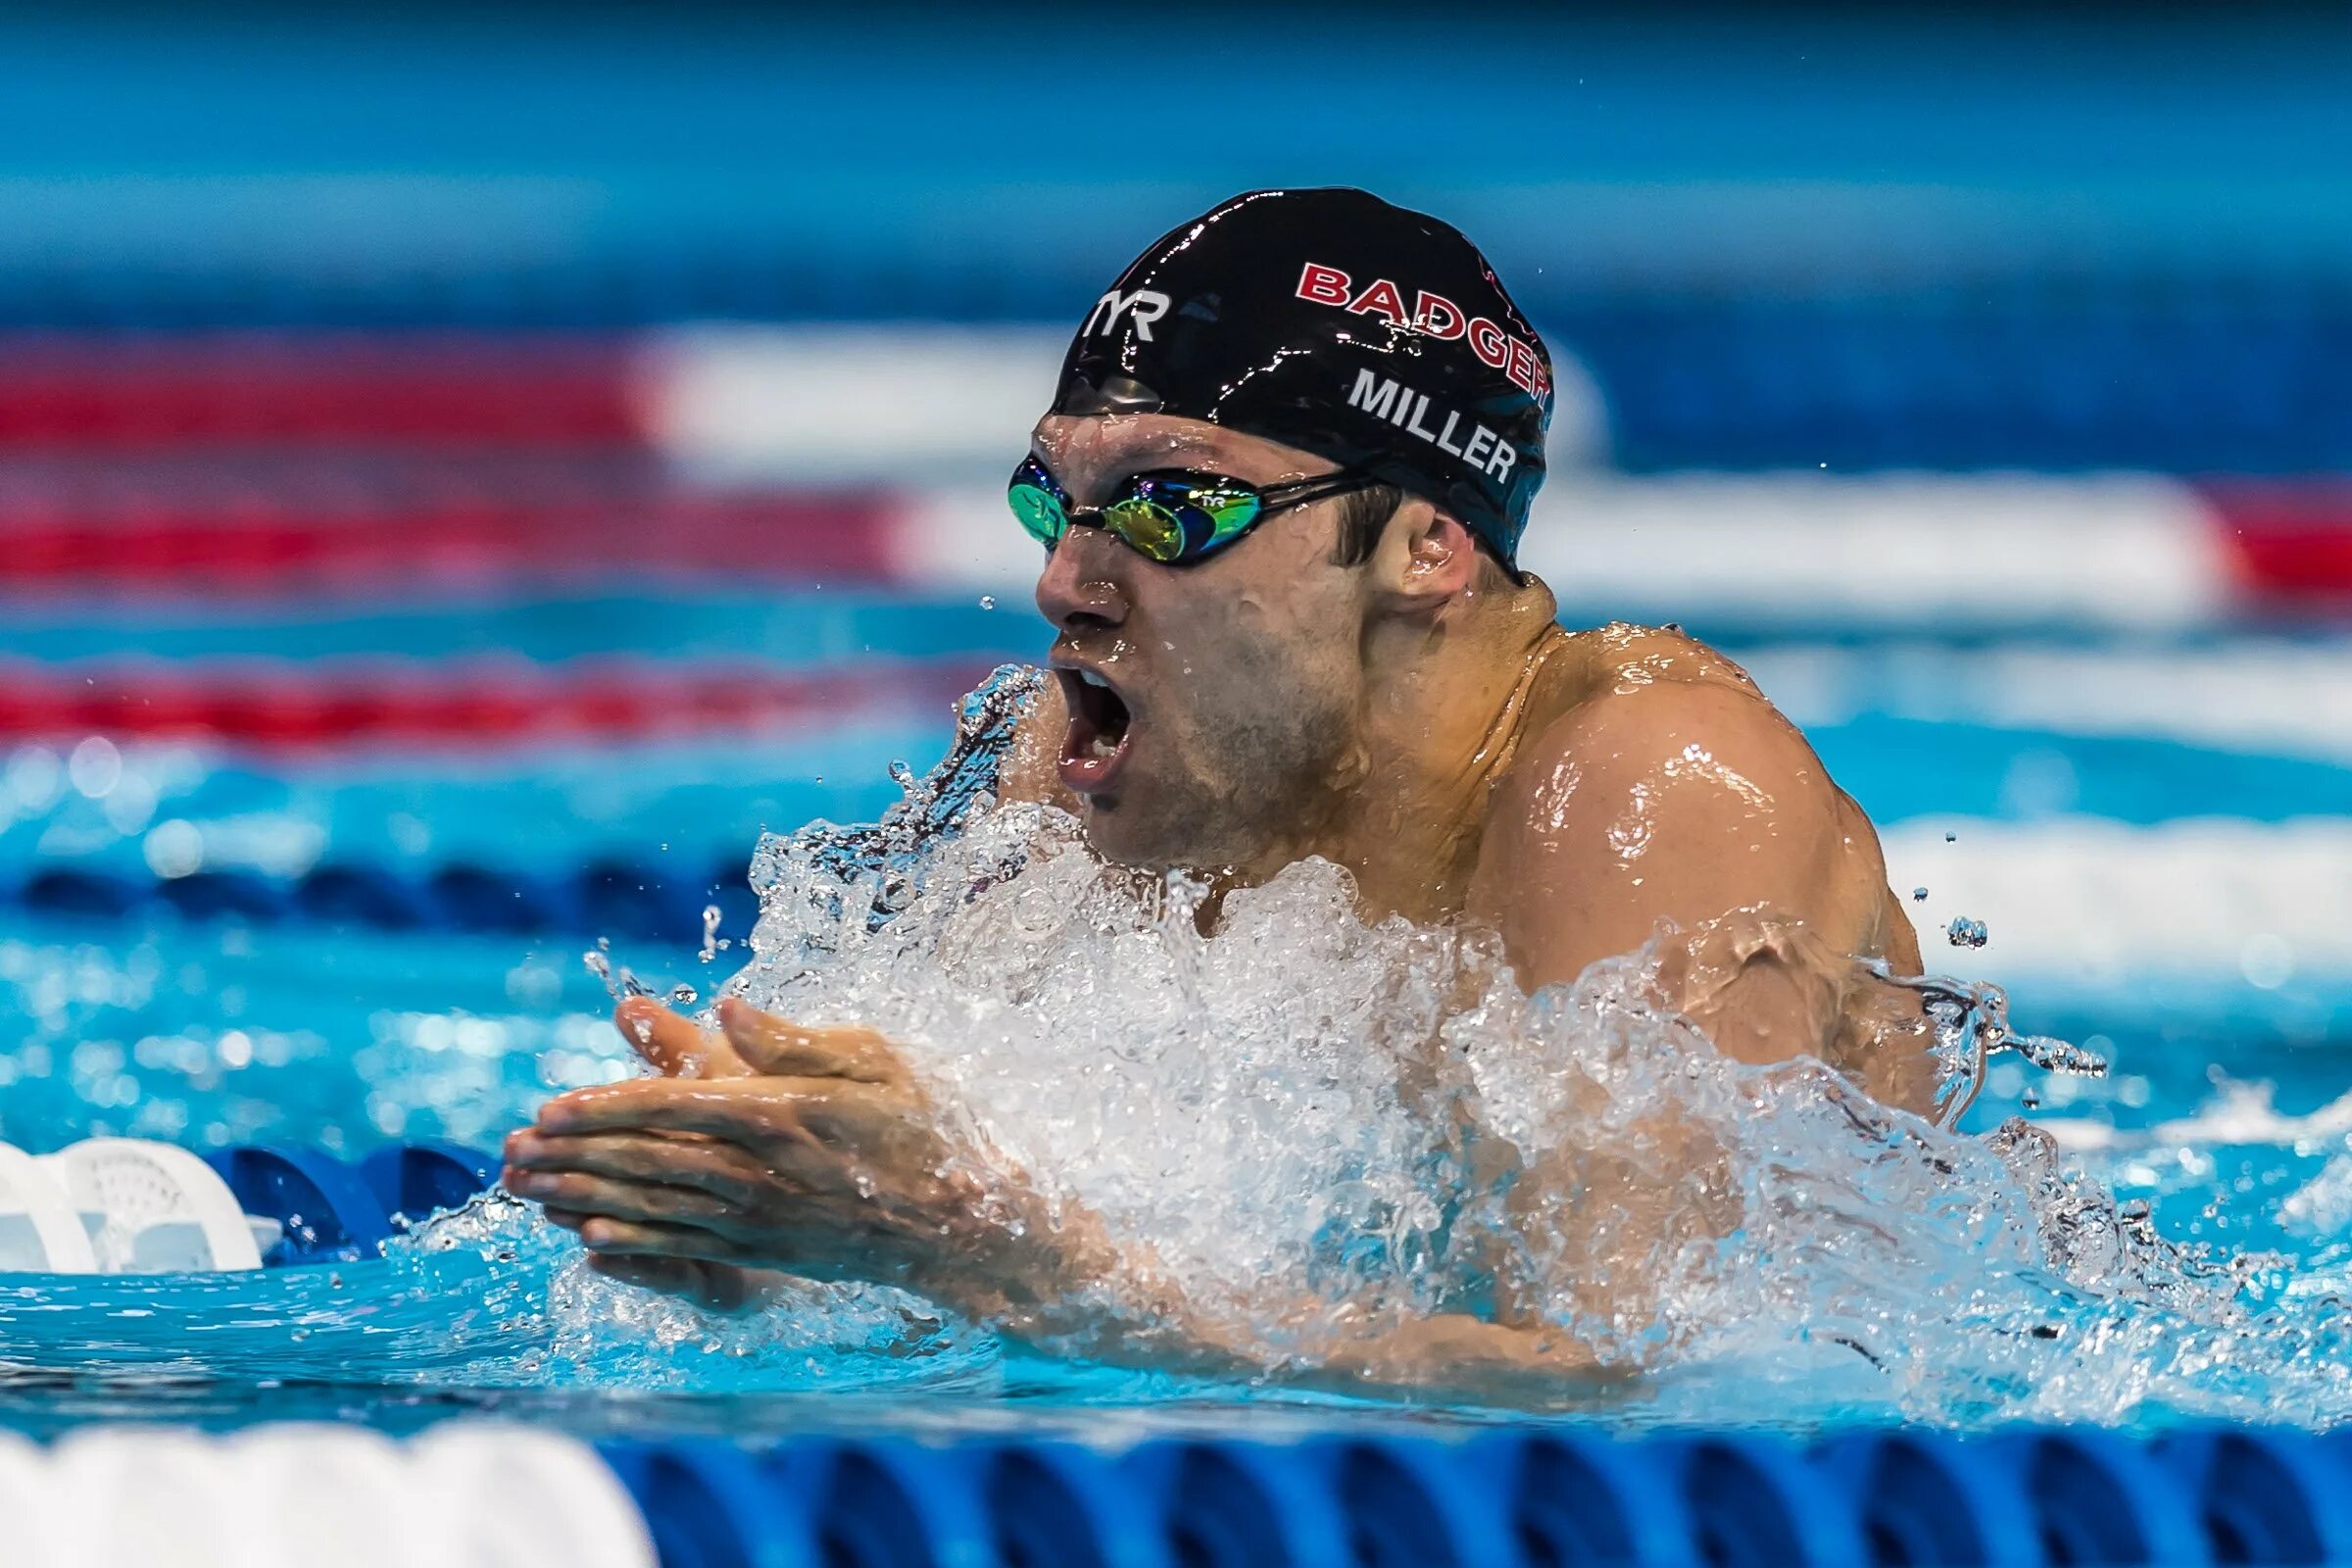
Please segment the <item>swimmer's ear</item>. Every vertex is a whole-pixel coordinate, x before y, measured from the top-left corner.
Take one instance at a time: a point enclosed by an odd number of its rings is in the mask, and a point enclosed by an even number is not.
[[[1428,614],[1475,589],[1480,578],[1479,548],[1471,531],[1456,518],[1423,499],[1412,496],[1399,507],[1385,532],[1373,562],[1380,591],[1395,612],[1405,614]]]

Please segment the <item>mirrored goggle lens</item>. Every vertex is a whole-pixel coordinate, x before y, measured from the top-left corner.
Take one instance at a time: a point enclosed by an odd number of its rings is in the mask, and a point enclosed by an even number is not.
[[[1146,478],[1147,494],[1185,521],[1192,557],[1200,557],[1242,535],[1261,514],[1262,502],[1256,491],[1231,484],[1205,485],[1183,479]]]
[[[1175,511],[1155,500],[1134,495],[1116,502],[1103,513],[1104,522],[1122,541],[1155,562],[1173,562],[1185,554],[1187,538],[1184,522]]]
[[[1025,530],[1037,541],[1050,547],[1059,540],[1067,528],[1067,517],[1059,500],[1049,491],[1035,484],[1016,481],[1007,491],[1008,504]]]

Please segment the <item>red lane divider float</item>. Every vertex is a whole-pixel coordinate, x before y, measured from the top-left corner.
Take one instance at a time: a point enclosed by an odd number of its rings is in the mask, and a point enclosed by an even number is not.
[[[2212,481],[2198,487],[2217,512],[2245,587],[2264,601],[2316,607],[2338,606],[2352,601],[2352,480],[2240,481]]]
[[[140,450],[182,446],[319,441],[416,444],[445,448],[644,445],[647,432],[631,371],[631,347],[621,339],[510,336],[398,335],[318,332],[293,335],[239,333],[120,339],[36,335],[0,337],[0,448],[77,446]]]
[[[709,733],[746,733],[820,720],[834,726],[858,715],[916,710],[941,714],[992,667],[985,660],[872,661],[850,666],[802,671],[590,661],[543,667],[471,661],[399,667],[323,664],[178,669],[0,664],[0,740],[71,741],[95,734],[121,741],[207,741],[272,749],[310,750],[351,745],[446,744],[476,750],[489,746],[672,738]]]
[[[748,575],[763,579],[853,584],[891,581],[893,505],[880,499],[811,495],[733,497],[674,494],[596,502],[451,501],[306,514],[248,504],[229,513],[153,510],[93,520],[0,510],[0,591],[38,589],[253,592],[379,588],[387,582],[449,587],[611,578],[618,571]]]

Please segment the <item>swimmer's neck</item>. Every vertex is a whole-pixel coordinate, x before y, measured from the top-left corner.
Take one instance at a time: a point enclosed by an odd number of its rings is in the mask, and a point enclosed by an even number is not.
[[[1539,579],[1425,624],[1384,627],[1373,634],[1366,649],[1366,693],[1354,758],[1306,842],[1288,847],[1283,864],[1315,854],[1347,867],[1357,880],[1359,910],[1367,920],[1397,913],[1422,924],[1442,921],[1460,913],[1475,867],[1493,786],[1509,766],[1528,729],[1548,719],[1571,638],[1556,622],[1556,601]]]

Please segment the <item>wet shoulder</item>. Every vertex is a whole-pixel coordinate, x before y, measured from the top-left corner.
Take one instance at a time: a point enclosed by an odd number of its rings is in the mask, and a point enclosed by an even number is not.
[[[1491,894],[1547,857],[1578,864],[1615,845],[1612,833],[1656,830],[1660,854],[1720,865],[1723,856],[1781,860],[1792,884],[1812,891],[1802,902],[1838,939],[1873,952],[1891,939],[1883,864],[1875,832],[1863,811],[1833,780],[1806,739],[1735,661],[1677,629],[1618,623],[1567,636],[1535,699],[1524,738],[1493,796],[1481,859],[1481,881]],[[1596,833],[1607,845],[1583,842]]]
[[[1575,783],[1586,790],[1705,789],[1711,780],[1742,798],[1747,808],[1786,807],[1796,815],[1838,817],[1840,798],[1808,744],[1735,661],[1677,628],[1614,623],[1567,636],[1550,657],[1512,762],[1498,782],[1489,828],[1517,839],[1562,814],[1545,801]]]
[[[1717,688],[1771,707],[1743,668],[1724,654],[1674,626],[1649,626],[1614,621],[1601,627],[1569,634],[1561,656],[1566,667],[1559,692],[1561,713],[1586,703],[1656,689]]]

